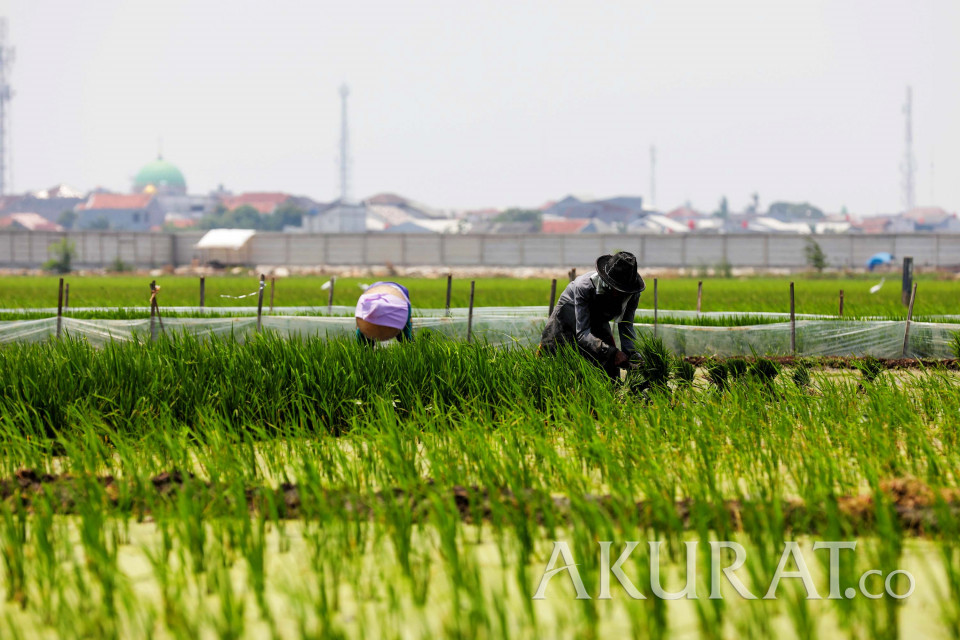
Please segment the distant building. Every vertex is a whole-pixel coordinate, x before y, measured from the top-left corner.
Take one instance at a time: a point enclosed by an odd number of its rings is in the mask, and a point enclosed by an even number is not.
[[[50,222],[59,223],[64,212],[71,211],[84,200],[83,194],[76,190],[61,184],[45,190],[30,192],[24,195],[7,196],[0,199],[0,215],[16,213],[33,213],[38,214]]]
[[[544,215],[574,219],[579,218],[597,219],[605,223],[614,224],[622,223],[628,225],[637,219],[649,213],[643,209],[643,199],[638,196],[623,196],[599,200],[583,200],[571,195],[559,201],[548,205],[543,210]]]
[[[153,227],[160,227],[164,222],[165,215],[157,203],[155,196],[149,193],[131,194],[94,193],[84,202],[77,206],[76,211],[77,217],[73,227],[79,229],[95,229],[133,231],[148,231]]]
[[[304,216],[302,227],[303,232],[318,233],[365,233],[367,229],[368,210],[366,205],[358,204],[342,203],[338,200],[322,208],[314,215]]]
[[[0,217],[0,229],[26,230],[29,231],[62,231],[65,229],[60,225],[50,221],[37,213],[29,212],[22,213],[15,213]]]

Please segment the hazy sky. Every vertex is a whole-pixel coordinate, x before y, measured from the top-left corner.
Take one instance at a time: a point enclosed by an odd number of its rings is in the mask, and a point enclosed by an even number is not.
[[[63,182],[84,190],[99,186],[127,192],[138,168],[154,157],[161,137],[164,156],[183,170],[191,193],[205,193],[221,183],[233,191],[279,190],[329,201],[338,195],[337,159],[340,124],[338,85],[349,83],[353,195],[362,197],[390,190],[438,207],[531,206],[572,193],[597,196],[650,195],[650,145],[657,146],[656,205],[667,209],[687,201],[709,212],[725,194],[734,210],[742,208],[756,190],[763,208],[773,200],[807,200],[827,210],[868,214],[900,210],[905,87],[913,85],[917,200],[960,211],[960,2],[911,0],[705,2],[485,1],[83,0],[0,0],[0,14],[9,18],[9,43],[16,47],[16,62],[9,79],[16,93],[10,105],[14,190],[37,189]]]

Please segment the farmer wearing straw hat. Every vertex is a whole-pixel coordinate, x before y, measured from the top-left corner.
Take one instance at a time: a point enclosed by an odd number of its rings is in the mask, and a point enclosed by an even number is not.
[[[620,380],[620,369],[627,369],[635,355],[636,334],[633,323],[641,292],[645,289],[645,284],[638,272],[635,256],[628,252],[618,252],[612,255],[603,255],[596,260],[596,271],[584,274],[572,281],[564,290],[542,333],[540,347],[546,353],[554,354],[561,344],[572,344],[580,354],[601,368],[614,380]],[[620,342],[620,350],[616,346],[609,323],[617,320]]]
[[[356,335],[358,342],[372,346],[377,343],[395,338],[399,341],[412,341],[412,310],[408,290],[400,284],[393,282],[376,282],[367,288],[358,301],[355,313],[357,328]]]

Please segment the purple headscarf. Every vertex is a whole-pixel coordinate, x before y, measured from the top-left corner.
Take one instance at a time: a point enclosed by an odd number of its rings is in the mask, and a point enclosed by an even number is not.
[[[397,329],[403,329],[407,322],[409,314],[409,302],[404,298],[386,293],[361,294],[356,307],[355,317],[359,318],[376,325],[389,327]]]

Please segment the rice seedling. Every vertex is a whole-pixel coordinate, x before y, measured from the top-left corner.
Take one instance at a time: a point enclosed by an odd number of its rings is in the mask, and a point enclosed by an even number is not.
[[[856,362],[856,366],[862,374],[863,380],[869,383],[875,383],[881,376],[885,372],[886,368],[882,361],[872,356],[867,356]]]

